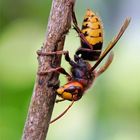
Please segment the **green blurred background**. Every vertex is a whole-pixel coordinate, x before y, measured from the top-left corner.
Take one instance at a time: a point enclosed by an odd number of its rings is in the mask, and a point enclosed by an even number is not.
[[[59,139],[66,140],[132,140],[140,140],[140,74],[139,76],[140,68],[140,43],[139,39],[140,25],[140,1],[136,0],[86,0],[77,0],[75,7],[76,14],[80,26],[86,9],[90,8],[97,12],[100,16],[104,25],[104,48],[118,31],[122,23],[126,17],[130,16],[132,19],[131,23],[124,35],[114,49],[115,55],[114,61],[110,67],[102,76],[98,78],[95,84],[89,89],[81,100],[75,103],[71,110],[60,120],[50,126],[48,134],[48,140],[55,140]],[[32,1],[22,0],[10,0],[8,1],[0,0],[0,140],[17,140],[21,139],[23,129],[34,84],[37,68],[36,51],[41,47],[44,40],[49,13],[51,5],[51,0],[36,0]],[[72,57],[75,51],[80,44],[79,39],[75,31],[71,30],[67,37],[65,45],[65,50],[69,50]],[[69,102],[56,104],[53,114],[53,118],[65,109],[69,104]],[[69,65],[62,59],[62,66],[67,66],[66,70],[69,71]],[[61,83],[63,85],[66,81],[65,77],[60,75]]]

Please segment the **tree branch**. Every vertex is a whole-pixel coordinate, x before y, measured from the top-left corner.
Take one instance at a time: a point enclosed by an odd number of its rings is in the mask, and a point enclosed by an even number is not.
[[[52,72],[45,75],[37,75],[35,84],[32,98],[30,104],[29,110],[23,133],[22,139],[25,140],[45,140],[47,134],[52,113],[56,97],[55,88],[53,88],[59,85],[58,78],[59,74],[54,72]],[[71,18],[72,4],[74,4],[75,0],[53,0],[52,5],[51,11],[48,24],[46,38],[43,47],[41,48],[41,52],[52,52],[62,50],[63,48],[64,43],[66,34],[68,31],[71,25]],[[38,60],[39,64],[38,68],[38,72],[45,71],[53,67],[60,67],[61,55],[57,56],[58,55],[51,55],[49,56],[38,56]]]

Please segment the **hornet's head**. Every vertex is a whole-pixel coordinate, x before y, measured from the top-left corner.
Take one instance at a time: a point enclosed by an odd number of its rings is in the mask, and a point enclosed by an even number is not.
[[[83,94],[83,85],[78,82],[74,81],[72,82],[70,82],[61,87],[57,89],[57,94],[62,98],[66,100],[75,101],[79,100],[82,96]]]

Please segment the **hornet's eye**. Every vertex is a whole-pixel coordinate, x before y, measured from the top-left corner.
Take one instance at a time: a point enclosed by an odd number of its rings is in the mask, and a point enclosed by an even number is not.
[[[76,88],[73,86],[71,86],[67,88],[63,91],[71,93],[75,92]]]

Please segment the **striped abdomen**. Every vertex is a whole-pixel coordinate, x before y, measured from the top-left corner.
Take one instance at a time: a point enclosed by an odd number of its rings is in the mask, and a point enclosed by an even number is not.
[[[90,48],[85,42],[81,40],[81,48],[86,48],[91,50],[92,51],[87,51],[80,49],[77,51],[77,54],[81,54],[81,57],[85,60],[90,60],[94,61],[98,59],[99,59],[99,57],[101,53],[103,41],[103,29],[102,24],[98,16],[90,10],[88,9],[86,12],[86,14],[83,22],[81,31],[84,35],[86,39],[91,46]]]

